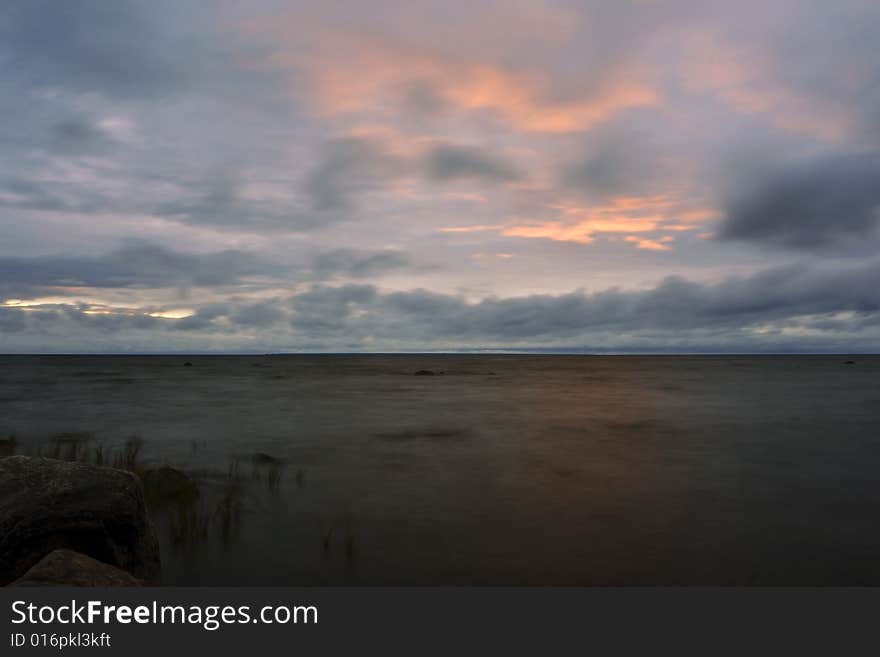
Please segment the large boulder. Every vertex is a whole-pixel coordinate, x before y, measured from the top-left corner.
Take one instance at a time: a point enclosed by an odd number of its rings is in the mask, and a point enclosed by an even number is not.
[[[158,582],[160,574],[158,541],[146,512],[142,487],[137,477],[126,471],[43,458],[13,456],[0,459],[0,585],[4,585],[22,576],[44,556],[59,548],[70,549],[121,569],[146,582]]]
[[[106,587],[137,587],[142,585],[141,581],[120,569],[71,550],[61,549],[55,550],[44,557],[21,577],[8,586],[34,587],[43,586]]]

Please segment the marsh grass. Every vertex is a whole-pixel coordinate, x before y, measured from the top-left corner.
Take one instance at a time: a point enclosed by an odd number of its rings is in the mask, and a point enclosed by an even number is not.
[[[53,436],[46,448],[45,457],[61,460],[83,462],[89,462],[89,445],[93,437],[92,432],[82,431],[80,432],[65,432]]]
[[[140,435],[132,434],[120,444],[98,442],[91,431],[71,431],[54,435],[45,444],[23,450],[14,434],[0,440],[0,457],[23,452],[33,455],[125,470],[135,474],[142,480],[148,512],[165,544],[176,550],[199,550],[217,541],[228,546],[241,534],[245,516],[246,500],[251,496],[277,495],[281,490],[285,477],[285,464],[282,460],[260,453],[247,457],[230,457],[226,470],[218,469],[185,470],[168,465],[157,466],[144,459],[145,441]],[[350,520],[339,517],[322,530],[322,543],[327,551],[341,548],[349,558],[354,554],[357,537]],[[298,490],[305,486],[305,470],[298,468],[293,476]],[[196,456],[208,442],[192,440],[190,444],[191,456]]]
[[[227,489],[217,504],[214,514],[214,518],[219,522],[220,536],[224,544],[228,544],[240,528],[242,507],[241,493],[238,485],[230,485]]]
[[[319,520],[319,530],[321,538],[322,546],[324,552],[329,553],[331,549],[332,541],[335,529],[335,525],[331,522],[328,523],[326,520]]]
[[[98,466],[104,466],[104,448],[103,444],[97,444],[94,449],[94,464]]]
[[[141,475],[145,469],[140,457],[144,441],[139,435],[131,435],[121,446],[114,448],[107,448],[103,442],[95,442],[92,432],[80,431],[59,433],[51,438],[46,444],[21,451],[13,435],[6,441],[0,440],[0,456],[8,456],[22,451],[28,455],[88,464],[125,470]]]
[[[241,477],[240,461],[237,457],[230,459],[228,470],[228,476],[227,478],[231,481],[239,481]]]
[[[347,516],[345,520],[344,533],[343,541],[346,559],[353,560],[355,556],[355,552],[359,536],[358,531],[351,516]]]
[[[207,510],[205,502],[200,500],[182,500],[170,510],[166,510],[169,535],[172,544],[176,546],[191,545],[206,541],[209,533],[211,515]]]
[[[278,465],[272,465],[267,474],[267,490],[272,493],[277,493],[280,487],[283,473],[282,471],[282,467]]]
[[[133,435],[126,440],[121,450],[117,451],[114,455],[112,463],[112,467],[130,471],[140,475],[144,472],[144,466],[139,462],[140,453],[143,447],[144,441],[139,435]]]
[[[334,550],[334,546],[341,547],[346,560],[351,561],[355,559],[359,539],[359,535],[354,516],[350,513],[345,513],[335,518],[325,519],[319,519],[319,531],[322,549],[326,556]]]
[[[254,467],[252,474],[252,479],[257,482],[265,482],[266,490],[273,495],[279,492],[283,478],[283,465],[279,464],[273,464],[265,468],[265,474],[262,467]]]

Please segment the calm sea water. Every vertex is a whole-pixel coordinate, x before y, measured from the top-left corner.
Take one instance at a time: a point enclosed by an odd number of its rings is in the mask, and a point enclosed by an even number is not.
[[[161,540],[166,585],[456,584],[880,584],[880,357],[647,357],[547,356],[321,356],[252,357],[0,357],[0,439],[13,434],[0,450],[110,462],[125,454],[139,471],[168,464],[190,475],[200,490],[197,499],[163,501],[151,507]],[[421,368],[444,374],[413,376]]]

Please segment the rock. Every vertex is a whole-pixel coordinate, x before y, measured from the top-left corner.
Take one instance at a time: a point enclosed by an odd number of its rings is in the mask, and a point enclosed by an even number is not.
[[[96,560],[90,557],[74,551],[65,549],[59,549],[53,551],[44,557],[21,577],[8,586],[18,587],[61,586],[94,587],[135,587],[142,586],[142,582],[123,570]]]
[[[12,434],[6,438],[0,438],[0,457],[10,456],[14,454],[18,445],[16,438]]]
[[[849,360],[847,362],[846,360],[844,364],[849,365],[855,364],[855,361]]]
[[[193,366],[192,362],[187,361],[187,362],[184,363],[185,368],[186,367],[191,367]]]
[[[150,582],[158,581],[160,574],[158,541],[147,515],[141,483],[133,473],[80,463],[34,457],[12,456],[0,459],[0,585],[4,585],[22,576],[44,556],[59,548],[70,549],[126,571],[138,578]]]
[[[252,463],[259,465],[276,465],[281,463],[280,460],[265,453],[257,452],[252,457]]]
[[[190,503],[199,497],[199,487],[189,476],[174,468],[165,466],[157,469],[146,470],[142,477],[145,497],[149,503],[164,506],[174,502],[181,503]]]
[[[414,372],[414,376],[434,376],[435,372],[431,370],[427,370],[423,369],[422,370],[418,370]]]

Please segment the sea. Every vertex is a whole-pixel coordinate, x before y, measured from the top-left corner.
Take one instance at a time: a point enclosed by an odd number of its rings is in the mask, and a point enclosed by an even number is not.
[[[0,356],[0,454],[40,455],[130,469],[147,481],[165,482],[146,491],[150,513],[159,536],[165,585],[565,585],[880,585],[880,356],[655,356],[399,354],[243,356]]]

